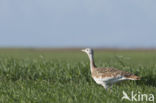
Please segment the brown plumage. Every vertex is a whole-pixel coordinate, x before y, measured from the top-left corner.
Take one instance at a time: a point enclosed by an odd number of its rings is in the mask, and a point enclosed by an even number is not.
[[[131,73],[120,70],[113,68],[98,68],[95,66],[93,54],[93,50],[89,48],[85,48],[87,49],[81,50],[86,53],[87,53],[88,56],[90,61],[90,66],[92,77],[96,82],[96,83],[101,85],[105,88],[107,89],[109,86],[117,82],[125,80],[140,80],[140,77],[137,76]]]
[[[117,75],[121,75],[127,78],[129,78],[139,80],[140,78],[139,77],[134,75],[134,74],[127,72],[123,71],[113,68],[93,68],[94,73],[93,71],[92,74],[93,77],[98,77],[96,78],[100,77],[104,78],[105,77],[116,77]]]

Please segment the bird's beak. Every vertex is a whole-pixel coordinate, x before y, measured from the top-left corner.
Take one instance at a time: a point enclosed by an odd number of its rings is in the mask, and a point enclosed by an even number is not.
[[[85,50],[83,49],[80,51],[85,52]]]

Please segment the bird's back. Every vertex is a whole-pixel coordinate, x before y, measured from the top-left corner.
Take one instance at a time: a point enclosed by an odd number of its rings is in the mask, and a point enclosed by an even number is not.
[[[126,79],[137,80],[141,79],[137,76],[131,73],[120,70],[113,68],[94,68],[92,73],[92,77],[99,78],[109,78],[107,77],[115,78],[122,77]]]

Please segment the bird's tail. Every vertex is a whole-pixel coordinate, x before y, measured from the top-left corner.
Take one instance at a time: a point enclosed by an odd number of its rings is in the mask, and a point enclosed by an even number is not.
[[[133,80],[140,80],[141,78],[140,77],[135,75],[132,75],[128,77],[128,79]]]

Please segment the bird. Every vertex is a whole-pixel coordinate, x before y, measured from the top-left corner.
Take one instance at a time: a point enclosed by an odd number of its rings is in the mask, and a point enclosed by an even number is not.
[[[106,90],[110,87],[112,87],[112,85],[118,82],[126,80],[140,80],[140,77],[128,72],[116,69],[117,68],[108,67],[100,68],[96,67],[94,60],[94,53],[93,49],[89,48],[85,48],[87,49],[82,49],[81,51],[86,53],[88,56],[90,61],[90,65],[91,75],[94,81],[98,84],[103,86]]]

